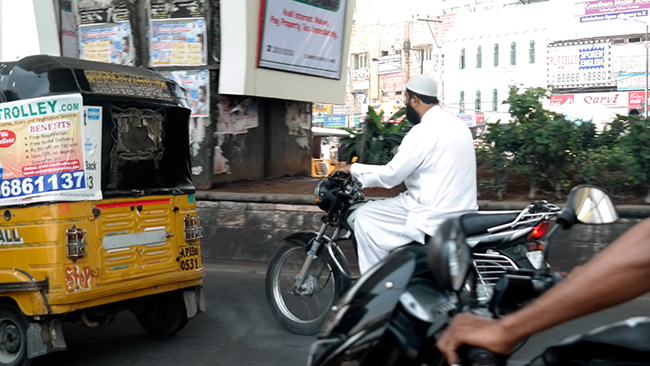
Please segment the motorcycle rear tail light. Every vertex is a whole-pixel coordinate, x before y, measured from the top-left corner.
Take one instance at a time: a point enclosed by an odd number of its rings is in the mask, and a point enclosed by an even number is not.
[[[534,227],[532,231],[528,236],[528,241],[531,241],[539,239],[543,237],[546,233],[548,231],[549,223],[548,221],[542,221]]]

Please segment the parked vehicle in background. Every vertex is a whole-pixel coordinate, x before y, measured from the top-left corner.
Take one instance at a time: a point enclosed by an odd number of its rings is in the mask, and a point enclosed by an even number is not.
[[[190,110],[179,86],[155,72],[138,68],[48,56],[32,56],[13,62],[0,64],[0,159],[4,168],[0,183],[0,302],[0,365],[28,365],[33,357],[67,348],[61,329],[61,322],[78,321],[92,328],[111,323],[119,311],[131,310],[144,330],[156,335],[169,335],[182,329],[190,319],[205,309],[202,287],[204,273],[199,242],[202,232],[195,206],[195,191],[190,174],[189,129]]]

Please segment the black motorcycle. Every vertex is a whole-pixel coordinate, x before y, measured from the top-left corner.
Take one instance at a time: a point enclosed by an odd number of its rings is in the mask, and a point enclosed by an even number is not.
[[[310,351],[308,366],[334,366],[349,361],[364,365],[446,365],[446,360],[434,345],[455,314],[462,311],[469,311],[497,318],[519,309],[560,281],[562,277],[552,272],[545,266],[537,270],[522,269],[511,270],[501,278],[495,287],[488,307],[483,306],[477,296],[475,272],[472,267],[471,250],[467,244],[461,217],[447,220],[428,244],[428,259],[424,264],[418,255],[407,249],[393,252],[380,265],[375,267],[346,293],[325,323]],[[531,362],[528,366],[573,365],[650,365],[650,318],[634,318],[565,341],[551,347]],[[617,218],[615,207],[606,192],[592,186],[580,186],[573,189],[563,210],[557,217],[556,224],[545,237],[545,244],[559,228],[570,229],[575,223],[594,224],[613,223]],[[494,355],[485,350],[466,348],[462,350],[464,365],[481,366],[504,365],[508,357]],[[413,274],[423,265],[431,268],[431,278],[414,278]]]
[[[286,237],[271,258],[266,275],[265,287],[267,299],[272,313],[285,328],[297,334],[313,335],[319,330],[333,306],[358,278],[351,273],[348,259],[340,246],[343,242],[350,242],[356,253],[356,243],[353,231],[356,210],[366,202],[359,182],[348,174],[336,174],[321,181],[315,190],[316,205],[327,213],[321,217],[322,224],[319,232],[297,232]],[[558,207],[543,201],[532,202],[523,211],[473,212],[462,214],[468,242],[472,247],[472,255],[479,297],[485,302],[489,299],[493,288],[499,277],[509,269],[535,269],[545,265],[539,240],[546,232],[550,219],[559,211]],[[407,246],[421,257],[422,266],[416,275],[431,276],[425,264],[426,247],[416,243]],[[328,229],[333,231],[330,236],[326,235]],[[449,217],[461,215],[455,212]]]

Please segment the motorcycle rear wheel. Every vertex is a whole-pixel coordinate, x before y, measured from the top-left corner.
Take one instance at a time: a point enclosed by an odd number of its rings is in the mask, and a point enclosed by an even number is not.
[[[308,245],[298,240],[290,240],[284,242],[274,253],[271,259],[266,273],[265,288],[268,303],[271,311],[280,324],[293,333],[304,335],[313,335],[317,333],[326,319],[332,307],[346,288],[343,276],[337,269],[331,258],[326,254],[317,257],[312,263],[302,286],[295,291],[294,287],[295,277],[299,272],[307,256],[305,249]]]

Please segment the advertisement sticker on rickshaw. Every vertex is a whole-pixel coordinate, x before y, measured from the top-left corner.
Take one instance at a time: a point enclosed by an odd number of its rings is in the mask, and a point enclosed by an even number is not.
[[[102,198],[99,169],[101,148],[91,155],[85,146],[101,142],[101,112],[97,115],[97,107],[84,108],[82,96],[78,94],[70,94],[28,99],[0,104],[0,162],[2,169],[0,180],[0,206],[35,202],[97,200]],[[86,111],[83,121],[81,113]]]

